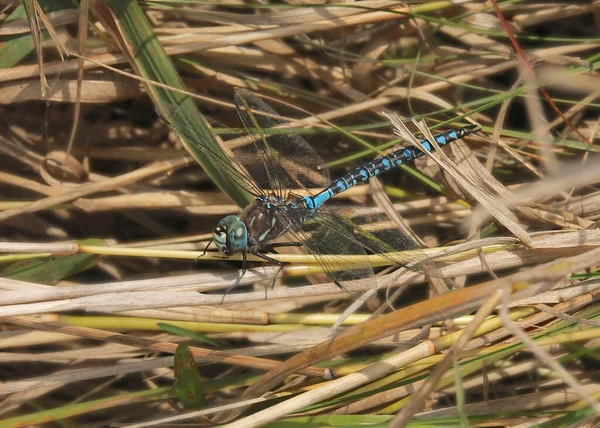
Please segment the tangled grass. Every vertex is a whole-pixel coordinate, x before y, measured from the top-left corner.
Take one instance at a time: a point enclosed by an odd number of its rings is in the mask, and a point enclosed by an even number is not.
[[[181,423],[234,427],[355,426],[598,426],[598,290],[600,194],[597,152],[600,46],[598,1],[573,3],[444,1],[406,3],[384,0],[367,0],[343,3],[263,2],[82,1],[77,10],[69,0],[11,2],[0,14],[0,151],[1,291],[0,296],[0,428],[62,423],[78,426],[145,426]],[[375,232],[392,224],[420,247],[389,256],[369,255],[379,289],[363,280],[361,296],[341,290],[324,275],[319,264],[301,248],[286,248],[272,255],[285,266],[273,289],[263,287],[277,270],[255,255],[239,287],[223,296],[240,275],[240,255],[225,259],[212,249],[200,258],[220,217],[236,213],[250,200],[216,160],[224,123],[236,132],[242,128],[233,105],[234,88],[250,89],[285,117],[325,160],[334,177],[419,136],[467,124],[479,125],[480,131],[412,164],[341,193],[335,203],[352,214],[369,205],[387,220],[363,219],[363,226]],[[171,131],[155,111],[168,120],[181,117],[201,145]],[[418,261],[419,270],[396,265],[399,258]]]

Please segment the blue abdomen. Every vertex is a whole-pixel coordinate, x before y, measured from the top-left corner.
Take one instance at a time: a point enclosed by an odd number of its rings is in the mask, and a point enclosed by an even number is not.
[[[402,164],[423,156],[424,152],[414,147],[406,147],[374,160],[362,166],[356,168],[335,180],[326,188],[315,196],[302,198],[313,209],[318,209],[321,205],[334,196],[358,184],[368,180]],[[442,146],[459,139],[474,132],[475,126],[470,126],[451,130],[434,136],[437,143]],[[433,148],[430,142],[425,139],[420,142],[425,151],[432,151]]]

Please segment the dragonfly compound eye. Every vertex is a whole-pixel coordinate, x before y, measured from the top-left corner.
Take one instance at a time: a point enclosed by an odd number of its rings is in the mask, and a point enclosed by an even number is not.
[[[246,227],[243,221],[237,215],[229,215],[221,220],[213,232],[213,239],[219,252],[225,255],[231,255],[235,253],[245,251],[247,246],[247,239],[248,235]]]
[[[237,252],[245,251],[247,247],[248,243],[248,234],[246,226],[244,222],[237,218],[230,226],[228,231],[229,239],[228,243],[230,251]]]
[[[232,254],[229,247],[228,239],[228,232],[230,229],[231,224],[237,220],[237,216],[233,215],[229,215],[221,220],[213,231],[213,239],[217,248],[219,252],[223,254],[228,255]]]
[[[223,254],[227,254],[227,226],[217,226],[213,231],[213,240],[219,252]]]

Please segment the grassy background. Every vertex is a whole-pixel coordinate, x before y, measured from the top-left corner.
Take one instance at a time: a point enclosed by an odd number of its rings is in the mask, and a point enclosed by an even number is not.
[[[0,9],[0,273],[0,427],[48,423],[93,426],[150,421],[247,426],[491,426],[597,426],[598,296],[600,171],[597,162],[600,39],[598,3],[491,2],[424,2],[276,3],[139,1],[122,0],[85,2],[23,0]],[[332,332],[331,328],[356,300],[327,281],[313,258],[297,248],[273,256],[285,263],[284,273],[272,290],[263,285],[276,268],[255,257],[242,285],[222,299],[239,274],[239,254],[226,260],[212,251],[195,263],[221,216],[236,213],[252,199],[221,169],[220,123],[241,131],[232,98],[236,87],[250,89],[285,117],[325,160],[334,177],[402,144],[384,113],[396,113],[419,138],[426,131],[409,120],[422,119],[433,133],[467,124],[478,124],[482,131],[436,154],[341,194],[334,203],[345,207],[372,206],[392,220],[369,224],[374,230],[392,224],[412,237],[424,250],[395,255],[404,261],[435,253],[438,276],[392,266],[389,258],[371,257],[381,288]],[[158,118],[157,111],[169,120],[176,114],[193,138],[180,138]]]

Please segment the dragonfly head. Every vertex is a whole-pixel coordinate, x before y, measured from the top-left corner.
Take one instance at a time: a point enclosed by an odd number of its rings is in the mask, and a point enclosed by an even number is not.
[[[222,219],[214,230],[213,233],[213,239],[219,252],[227,256],[246,250],[248,243],[248,232],[245,224],[237,215],[229,215]]]

